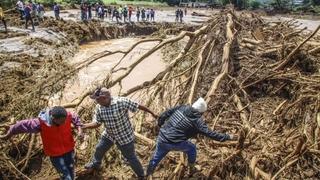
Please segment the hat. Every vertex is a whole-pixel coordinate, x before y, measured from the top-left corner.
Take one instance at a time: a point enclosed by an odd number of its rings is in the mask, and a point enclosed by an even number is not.
[[[201,113],[205,112],[207,109],[207,105],[205,101],[201,96],[197,101],[192,104],[192,107]]]
[[[109,91],[107,88],[103,87],[101,88],[97,88],[91,96],[90,94],[90,98],[92,99],[96,99],[102,95],[105,95],[110,92]]]

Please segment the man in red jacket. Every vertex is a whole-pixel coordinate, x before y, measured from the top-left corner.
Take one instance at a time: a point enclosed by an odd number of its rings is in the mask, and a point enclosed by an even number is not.
[[[66,111],[64,107],[56,106],[55,107],[41,111],[37,118],[24,120],[18,122],[10,127],[6,134],[4,136],[0,136],[0,139],[6,140],[10,138],[14,135],[24,133],[36,133],[40,132],[43,144],[44,153],[50,157],[51,162],[60,175],[61,179],[66,180],[74,180],[74,149],[75,143],[72,135],[72,131],[71,124],[72,124],[77,128],[79,137],[83,139],[83,134],[79,117],[76,115]]]

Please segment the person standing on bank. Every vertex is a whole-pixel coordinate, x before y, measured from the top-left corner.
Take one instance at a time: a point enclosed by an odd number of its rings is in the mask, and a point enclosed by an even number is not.
[[[203,113],[207,110],[207,104],[203,98],[199,98],[192,106],[188,105],[183,105],[172,108],[166,111],[161,114],[158,120],[158,124],[161,128],[158,136],[156,144],[156,148],[152,158],[149,163],[147,170],[147,176],[151,176],[154,171],[161,160],[165,157],[168,152],[173,151],[180,151],[186,153],[188,157],[189,172],[191,176],[195,171],[195,164],[197,151],[196,150],[196,145],[187,140],[195,136],[200,133],[212,139],[223,142],[224,141],[237,139],[237,137],[233,135],[223,134],[218,133],[210,130],[204,121],[202,117]]]
[[[55,1],[53,8],[54,13],[56,20],[59,20],[60,18],[60,7]]]
[[[140,18],[140,8],[138,7],[137,6],[136,13],[137,22],[139,22]]]
[[[129,22],[132,22],[131,18],[132,16],[133,9],[130,5],[128,9]]]
[[[44,20],[43,21],[45,11],[44,6],[42,4],[38,3],[37,8],[39,21],[43,22]]]
[[[24,12],[24,5],[23,1],[19,0],[18,0],[16,4],[16,8],[20,13],[20,19],[23,20],[25,15]]]
[[[151,114],[155,118],[159,117],[156,114],[146,107],[135,102],[127,98],[123,97],[117,97],[111,96],[110,91],[106,88],[99,88],[89,97],[95,100],[97,104],[95,110],[92,122],[83,125],[82,129],[90,129],[99,127],[99,126],[104,123],[105,129],[96,148],[92,159],[89,163],[85,165],[85,169],[91,171],[100,169],[101,164],[105,153],[115,144],[116,144],[122,154],[128,161],[132,169],[140,180],[144,178],[144,171],[142,166],[136,155],[135,151],[134,140],[134,132],[129,119],[129,111],[134,112],[142,110]]]
[[[82,133],[80,118],[76,114],[66,111],[66,109],[60,106],[56,106],[49,109],[45,109],[40,112],[37,118],[30,119],[18,121],[17,123],[7,128],[8,130],[6,134],[0,137],[3,140],[9,140],[12,136],[23,133],[40,133],[44,150],[44,154],[50,157],[50,161],[59,174],[62,180],[74,180],[74,152],[75,142],[73,138],[71,123],[77,128],[79,140],[83,141],[83,131]]]
[[[4,25],[5,31],[5,33],[9,32],[7,30],[6,20],[5,19],[4,12],[1,6],[0,7],[0,21],[2,21]]]
[[[33,20],[31,12],[32,12],[32,4],[30,0],[30,3],[24,7],[25,21],[25,28],[28,29],[28,23],[30,20],[32,27],[32,31],[35,32],[35,29]]]

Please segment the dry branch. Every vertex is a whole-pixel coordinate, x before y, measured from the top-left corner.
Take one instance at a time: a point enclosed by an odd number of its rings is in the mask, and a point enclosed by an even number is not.
[[[232,16],[233,15],[229,14],[227,15],[228,19],[226,30],[226,35],[227,41],[224,46],[223,49],[222,65],[220,73],[216,78],[212,84],[209,91],[208,92],[205,99],[206,99],[207,103],[211,101],[211,96],[214,96],[216,89],[217,89],[220,82],[229,72],[230,49],[232,44],[234,40],[234,34],[232,31],[233,25],[234,27]]]
[[[299,44],[285,59],[281,61],[281,62],[278,66],[273,69],[275,71],[276,71],[283,69],[291,60],[292,62],[292,57],[296,54],[303,45],[308,41],[319,31],[320,27],[320,24],[309,37],[308,37]]]

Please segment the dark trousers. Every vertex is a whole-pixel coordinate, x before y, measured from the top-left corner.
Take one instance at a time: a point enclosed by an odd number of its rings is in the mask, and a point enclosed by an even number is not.
[[[57,21],[58,20],[60,19],[59,12],[57,12],[55,10],[54,14]]]
[[[28,29],[28,22],[30,21],[32,26],[32,30],[35,31],[34,23],[32,17],[30,16],[26,16],[25,19],[25,28]]]
[[[19,10],[20,14],[20,19],[23,20],[24,18],[24,10]]]
[[[156,145],[156,149],[151,160],[150,160],[147,171],[147,175],[151,175],[161,160],[166,156],[168,152],[173,151],[180,151],[186,153],[188,157],[188,163],[191,164],[195,163],[196,159],[197,152],[196,151],[196,145],[192,143],[189,141],[185,141],[178,143],[165,143],[158,140]]]
[[[74,151],[71,151],[61,156],[55,157],[50,157],[50,160],[52,164],[55,168],[59,174],[61,179],[64,180],[73,180],[74,178]]]
[[[128,161],[132,169],[138,177],[143,177],[144,175],[143,167],[142,166],[136,155],[134,146],[134,142],[131,142],[131,143],[124,145],[119,145],[117,144],[118,149],[120,150],[122,154]],[[107,138],[103,136],[102,136],[99,142],[96,147],[92,162],[96,165],[93,166],[100,166],[103,158],[105,154],[114,144],[112,141]]]
[[[92,11],[90,10],[88,10],[88,19],[92,19]]]
[[[81,14],[81,20],[83,21],[87,20],[87,15],[86,11],[82,11]]]
[[[7,27],[6,22],[4,18],[0,18],[4,25],[5,30],[7,33]]]

